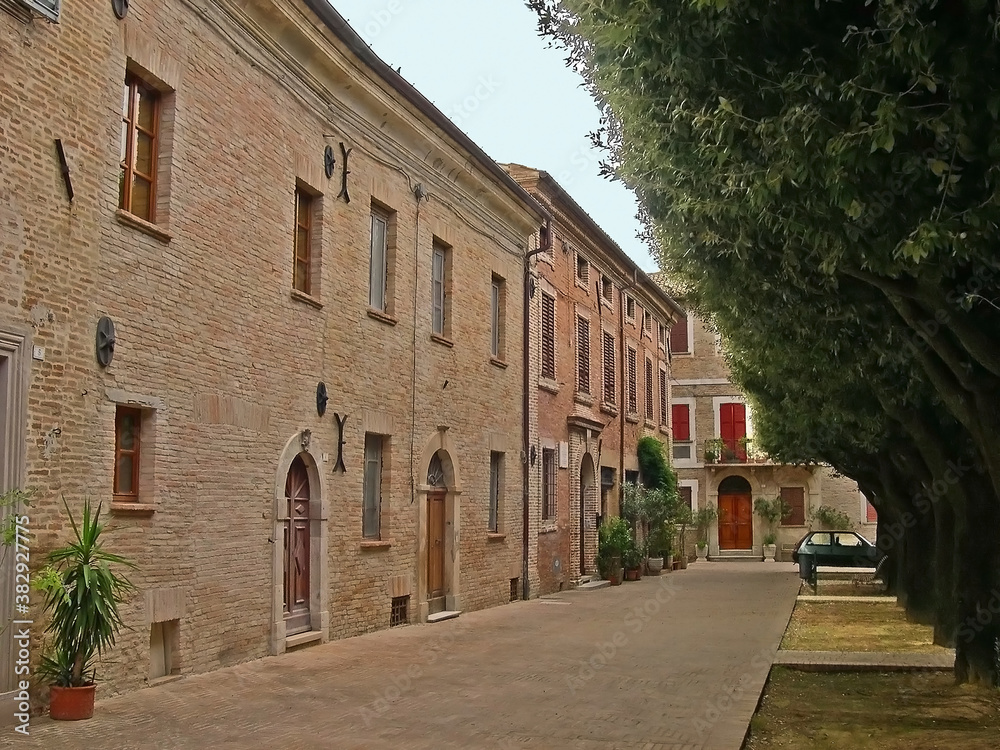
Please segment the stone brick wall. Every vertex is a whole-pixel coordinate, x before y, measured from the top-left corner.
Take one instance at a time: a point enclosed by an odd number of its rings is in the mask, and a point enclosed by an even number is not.
[[[539,523],[537,564],[541,594],[572,586],[582,573],[595,574],[594,558],[597,551],[596,514],[617,515],[621,470],[637,471],[636,443],[641,436],[651,433],[667,443],[668,429],[659,417],[659,367],[667,368],[669,418],[669,366],[664,349],[658,346],[658,321],[666,327],[677,313],[662,299],[653,285],[617,247],[547,173],[519,165],[506,165],[508,172],[552,213],[553,250],[536,256],[534,268],[539,277],[539,289],[531,307],[533,336],[540,336],[542,293],[556,299],[555,338],[555,379],[542,378],[540,363],[532,370],[537,389],[539,455],[533,473],[541,484],[541,448],[553,448],[559,458],[560,445],[565,445],[566,466],[556,469],[556,514],[551,521]],[[623,329],[626,342],[637,351],[637,413],[629,415],[622,407],[624,375],[621,345]],[[590,392],[579,391],[577,377],[577,316],[590,320]],[[603,331],[611,332],[615,341],[615,404],[606,404],[603,391]],[[653,414],[645,418],[645,357],[653,361]],[[583,464],[588,458],[594,461],[594,487],[581,494]],[[622,289],[635,299],[635,317],[622,320]],[[616,482],[602,499],[601,466],[613,470]],[[602,299],[598,285],[603,275],[609,278],[613,287],[610,303]],[[577,257],[585,258],[589,270],[586,284],[577,279]],[[642,332],[643,310],[649,310],[653,320],[649,333]],[[581,568],[581,516],[584,526]]]
[[[306,430],[326,516],[312,521],[314,574],[326,582],[312,603],[324,611],[322,638],[340,638],[388,626],[392,592],[411,595],[410,620],[416,618],[423,505],[415,488],[427,480],[421,453],[444,429],[462,485],[451,533],[461,563],[452,595],[467,610],[509,601],[509,581],[521,571],[521,433],[523,253],[542,215],[514,189],[500,182],[355,58],[303,6],[283,0],[232,10],[211,3],[197,11],[177,0],[134,4],[120,23],[104,1],[65,2],[58,26],[0,15],[0,154],[0,330],[26,330],[45,357],[31,364],[28,398],[26,484],[37,492],[31,518],[39,554],[67,538],[60,498],[78,509],[85,496],[111,504],[117,404],[143,408],[141,502],[149,508],[112,510],[108,546],[137,562],[137,594],[123,609],[129,629],[100,671],[106,692],[137,687],[147,680],[151,594],[181,591],[171,615],[179,619],[179,670],[188,674],[256,658],[275,650],[274,599],[282,584],[275,565],[284,481],[278,462]],[[122,85],[127,68],[163,89],[160,197],[155,226],[117,212]],[[291,293],[295,185],[305,185],[322,205],[312,296]],[[390,432],[383,487],[382,546],[362,544],[363,447],[366,428]],[[388,316],[367,311],[371,202],[394,210]],[[450,341],[430,337],[430,253],[435,237],[453,248]],[[501,535],[487,538],[491,449],[505,452]],[[504,348],[500,362],[490,357],[490,286],[493,275],[505,280]],[[117,346],[111,367],[100,369],[94,357],[95,325],[103,314],[117,323]],[[67,200],[52,139],[63,139],[76,197]],[[341,140],[350,149],[350,203],[340,197]],[[334,470],[339,434],[333,414],[346,415],[343,473]],[[323,175],[323,151],[333,145],[338,163],[332,180]],[[330,391],[327,413],[317,415],[316,387],[323,380]],[[283,28],[281,40],[256,38],[267,28]],[[428,197],[418,204],[412,189],[419,182]]]

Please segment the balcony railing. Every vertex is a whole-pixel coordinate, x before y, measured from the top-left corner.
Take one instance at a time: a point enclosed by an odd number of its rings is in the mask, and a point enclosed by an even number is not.
[[[706,464],[757,464],[770,463],[771,461],[767,454],[755,446],[752,438],[742,438],[736,441],[725,441],[719,438],[713,438],[705,441],[702,456]]]

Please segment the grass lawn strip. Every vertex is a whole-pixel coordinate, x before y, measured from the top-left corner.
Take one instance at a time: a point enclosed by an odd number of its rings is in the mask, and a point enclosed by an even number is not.
[[[902,609],[892,602],[800,602],[796,604],[791,620],[782,641],[781,648],[786,650],[926,653],[945,652],[943,648],[932,644],[932,627],[908,622]],[[1000,748],[1000,737],[996,745]]]

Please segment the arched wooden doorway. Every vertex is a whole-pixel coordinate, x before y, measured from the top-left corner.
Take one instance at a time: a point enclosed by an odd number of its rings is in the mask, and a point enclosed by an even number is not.
[[[311,630],[310,601],[310,490],[308,471],[302,456],[298,455],[292,462],[288,472],[285,488],[285,500],[287,504],[287,516],[284,522],[284,616],[287,635]]]
[[[446,511],[447,489],[445,472],[440,452],[434,454],[429,464],[427,478],[428,491],[427,496],[427,590],[426,595],[430,614],[445,610],[447,590],[445,570],[446,554]]]
[[[729,476],[720,483],[718,491],[718,514],[719,546],[720,550],[751,550],[753,545],[752,514],[752,493],[748,480],[739,476]]]

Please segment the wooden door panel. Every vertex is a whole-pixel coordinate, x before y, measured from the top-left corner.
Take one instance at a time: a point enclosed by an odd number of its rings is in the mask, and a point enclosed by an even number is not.
[[[310,601],[310,501],[308,471],[301,457],[296,457],[290,468],[286,483],[287,518],[284,523],[284,567],[283,606],[287,635],[307,631],[311,628]]]
[[[732,497],[726,496],[719,497],[719,516],[718,520],[720,549],[734,549],[736,543]]]
[[[726,550],[745,549],[752,549],[752,504],[750,495],[727,495],[719,497],[718,504],[719,516],[718,520],[720,549]]]
[[[443,596],[445,592],[444,579],[444,563],[445,541],[444,535],[445,523],[445,503],[443,494],[428,495],[427,517],[428,521],[428,598],[434,598]]]

